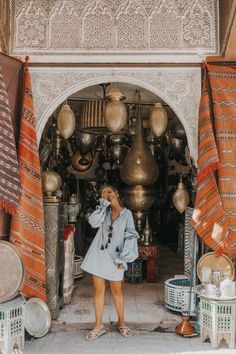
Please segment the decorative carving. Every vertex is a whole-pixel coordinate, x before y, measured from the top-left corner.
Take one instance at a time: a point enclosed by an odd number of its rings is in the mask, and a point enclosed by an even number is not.
[[[88,48],[112,48],[114,45],[114,35],[113,30],[114,24],[114,20],[111,12],[105,4],[99,1],[93,2],[93,6],[89,5],[85,10],[83,15],[82,26],[82,45]]]
[[[61,6],[57,5],[53,10],[51,15],[49,19],[49,43],[50,47],[55,48],[75,48],[80,46],[81,26],[81,20],[78,13],[76,8],[71,4],[67,1],[63,1]]]
[[[36,47],[38,48],[45,47],[46,45],[47,20],[47,15],[42,8],[38,6],[34,6],[32,2],[30,2],[28,8],[23,8],[17,19],[16,26],[17,39],[16,46],[19,48],[23,47],[28,48],[26,47],[32,48]]]
[[[177,43],[179,43],[180,39],[180,18],[178,14],[177,9],[175,4],[169,5],[163,0],[162,0],[160,5],[154,9],[150,17],[149,23],[150,29],[150,48],[175,48]]]
[[[86,0],[30,0],[11,0],[11,54],[16,55],[28,54],[32,55],[58,55],[63,56],[63,62],[65,55],[78,55],[85,56],[100,55],[125,56],[131,54],[141,55],[144,62],[143,55],[178,54],[198,55],[199,51],[203,54],[218,54],[218,19],[219,15],[218,0],[171,0],[94,0],[90,2]]]
[[[143,7],[139,5],[137,1],[129,0],[126,6],[121,6],[119,10],[116,18],[117,28],[117,48],[146,48],[148,44],[147,41],[147,16]]]
[[[203,6],[197,3],[193,6],[189,7],[184,16],[182,25],[183,41],[184,46],[195,48],[197,47],[202,48],[204,47],[208,48],[212,47],[213,43],[212,38],[213,33],[212,30],[212,24],[211,15],[207,7],[208,6]],[[201,36],[198,35],[201,33]]]
[[[35,110],[37,122],[37,130],[38,138],[40,139],[43,129],[49,117],[60,104],[69,96],[77,91],[89,86],[98,84],[105,81],[110,82],[125,82],[140,86],[152,92],[161,98],[171,106],[184,126],[188,140],[191,155],[196,162],[197,154],[197,134],[198,102],[199,104],[201,79],[200,68],[162,68],[133,68],[128,70],[125,68],[96,68],[96,70],[89,68],[73,68],[73,71],[63,68],[31,68],[31,73]]]

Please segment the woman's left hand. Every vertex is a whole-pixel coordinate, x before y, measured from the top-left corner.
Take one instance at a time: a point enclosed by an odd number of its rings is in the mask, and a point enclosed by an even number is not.
[[[124,270],[125,268],[123,264],[122,263],[118,263],[114,261],[115,266],[116,264],[117,269],[121,269]]]

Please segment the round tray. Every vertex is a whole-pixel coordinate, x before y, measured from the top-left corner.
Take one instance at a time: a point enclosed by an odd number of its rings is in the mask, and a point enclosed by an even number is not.
[[[47,334],[50,328],[51,324],[51,316],[50,311],[46,303],[42,300],[38,298],[32,298],[27,301],[27,302],[25,306],[25,327],[28,333],[33,336],[38,338],[43,336]]]
[[[220,295],[221,296],[213,295],[208,295],[205,293],[205,289],[201,286],[203,285],[200,285],[196,286],[196,291],[198,295],[207,299],[209,299],[221,301],[227,301],[234,300],[236,299],[236,295],[228,297],[224,296],[224,297]]]
[[[0,241],[0,267],[1,271],[0,272],[0,303],[8,301],[14,298],[17,294],[22,285],[24,278],[24,268],[21,256],[19,252],[15,246],[11,243],[6,241]]]
[[[209,252],[202,256],[199,260],[197,264],[197,273],[198,277],[202,282],[201,275],[201,268],[204,266],[210,267],[213,271],[218,269],[221,273],[222,278],[226,272],[230,277],[232,281],[234,278],[235,273],[234,266],[231,260],[226,256],[222,254],[222,255],[218,256],[213,252]]]

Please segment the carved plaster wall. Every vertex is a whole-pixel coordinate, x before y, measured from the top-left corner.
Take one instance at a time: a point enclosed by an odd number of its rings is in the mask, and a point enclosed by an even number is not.
[[[179,56],[218,54],[219,11],[218,0],[90,0],[11,0],[11,54],[18,55],[29,54],[35,60],[47,61],[51,57],[55,60],[65,62],[73,56],[74,60],[91,60],[92,56],[103,57],[100,61],[104,61],[104,57],[111,56],[111,60],[125,60],[131,55],[134,62],[140,55],[140,61],[145,61],[149,57],[153,57],[155,61],[159,61],[157,55],[170,56],[172,61],[174,56],[177,61]]]
[[[78,91],[90,86],[106,82],[123,82],[133,84],[144,88],[154,93],[162,99],[173,109],[185,128],[191,155],[196,162],[197,154],[197,129],[198,107],[200,96],[200,68],[169,67],[161,68],[93,68],[36,68],[31,68],[31,74],[33,89],[34,104],[37,122],[37,132],[38,140],[40,140],[45,125],[49,117],[60,104],[69,96]]]

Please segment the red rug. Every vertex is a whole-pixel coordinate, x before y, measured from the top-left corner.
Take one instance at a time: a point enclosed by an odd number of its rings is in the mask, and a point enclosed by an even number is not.
[[[218,253],[224,253],[232,257],[236,257],[236,69],[229,67],[222,66],[206,65],[206,73],[200,105],[199,118],[199,146],[198,169],[198,187],[194,212],[193,217],[193,225],[197,233],[203,242]],[[210,102],[212,102],[212,111],[210,108]]]
[[[22,187],[22,195],[15,215],[12,219],[11,228],[10,239],[18,248],[22,256],[25,268],[25,279],[22,292],[26,297],[38,297],[46,302],[46,275],[45,252],[44,214],[43,209],[41,179],[41,174],[37,140],[36,135],[35,122],[30,75],[28,67],[28,62],[26,59],[24,82],[24,89],[19,142],[18,155],[20,167],[20,180]]]

